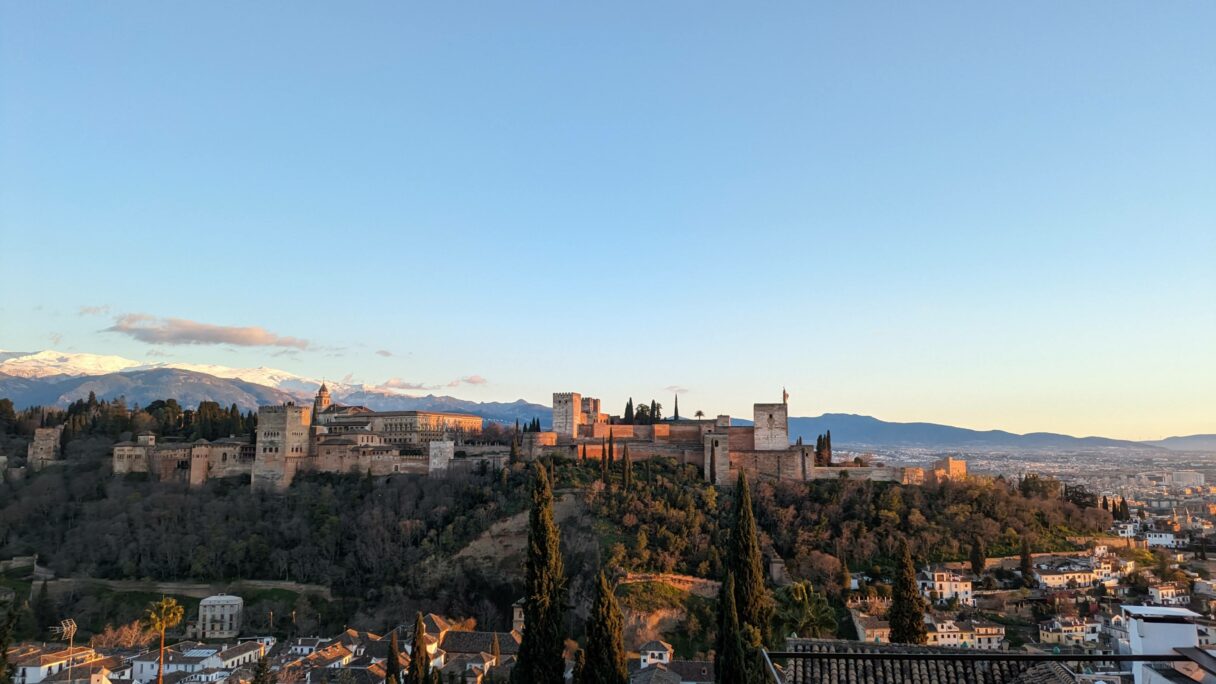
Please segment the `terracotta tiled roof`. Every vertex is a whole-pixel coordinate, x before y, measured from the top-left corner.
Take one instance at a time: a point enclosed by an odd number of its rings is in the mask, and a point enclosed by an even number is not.
[[[889,682],[915,682],[921,684],[955,684],[961,682],[973,682],[989,684],[1062,684],[1076,681],[1069,672],[1057,663],[1036,663],[1028,661],[920,660],[869,660],[842,657],[826,658],[790,659],[786,669],[789,684],[877,684]],[[842,655],[873,652],[912,653],[977,653],[971,649],[940,648],[830,640],[790,639],[785,650],[791,651]]]

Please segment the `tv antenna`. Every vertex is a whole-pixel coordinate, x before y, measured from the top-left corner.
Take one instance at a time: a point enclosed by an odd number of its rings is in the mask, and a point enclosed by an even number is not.
[[[73,619],[68,618],[61,621],[58,625],[51,628],[52,634],[58,638],[65,639],[69,642],[68,657],[68,684],[73,684],[72,671],[75,659],[74,648],[74,637],[77,631],[77,625]]]

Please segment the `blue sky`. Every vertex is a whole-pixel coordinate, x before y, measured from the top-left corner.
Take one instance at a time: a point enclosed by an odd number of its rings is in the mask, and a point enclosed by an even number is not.
[[[72,350],[231,365],[269,365],[307,374],[437,384],[477,374],[488,381],[452,392],[470,399],[541,400],[562,389],[600,396],[613,410],[628,397],[667,399],[680,386],[682,410],[748,415],[752,401],[776,401],[785,384],[796,416],[836,411],[969,426],[1142,438],[1216,431],[1216,84],[1216,3],[732,3],[35,3],[2,1],[0,21],[0,263],[6,295],[0,303],[0,348]],[[232,338],[249,344],[178,344],[200,329],[224,340],[224,327],[259,328]]]

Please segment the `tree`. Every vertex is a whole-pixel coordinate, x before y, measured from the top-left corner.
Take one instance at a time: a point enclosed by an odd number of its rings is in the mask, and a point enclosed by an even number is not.
[[[698,410],[694,413],[694,417],[699,420],[704,418],[705,414],[703,410]]]
[[[776,637],[782,639],[792,635],[805,638],[822,638],[834,636],[837,626],[836,616],[827,599],[823,594],[813,591],[809,582],[795,582],[776,591],[776,609],[774,618]]]
[[[986,550],[981,540],[977,537],[973,542],[970,549],[970,562],[972,573],[977,576],[982,575],[986,565]]]
[[[163,676],[165,641],[166,632],[180,624],[184,616],[184,609],[176,600],[170,597],[163,597],[160,601],[151,603],[146,610],[144,618],[144,624],[148,630],[156,633],[159,637],[159,653],[157,669],[157,684],[163,684]]]
[[[1022,579],[1023,586],[1027,588],[1033,588],[1035,585],[1034,574],[1029,540],[1024,538],[1021,543],[1020,562],[1019,567]]]
[[[15,606],[10,606],[4,617],[0,619],[0,684],[14,684],[14,669],[8,660],[7,653],[12,642],[17,620],[17,611]]]
[[[736,684],[749,681],[747,664],[737,610],[734,597],[736,593],[733,575],[728,572],[721,586],[719,596],[719,617],[718,634],[715,652],[715,683],[720,684]]]
[[[680,416],[679,417],[678,394],[674,397],[673,420],[679,420]]]
[[[580,684],[584,681],[586,665],[586,657],[583,649],[577,649],[575,655],[575,659],[572,671],[572,680],[573,684]]]
[[[2,398],[0,401],[0,433],[7,434],[14,432],[17,424],[17,418],[12,400],[7,398]]]
[[[271,672],[267,658],[264,656],[259,659],[255,668],[251,684],[274,684],[275,679]]]
[[[628,672],[622,633],[623,619],[612,589],[605,574],[601,571],[598,576],[596,594],[587,623],[587,639],[584,672],[579,684],[627,684]]]
[[[54,603],[50,599],[46,580],[43,580],[32,607],[34,619],[37,626],[37,630],[39,634],[46,633],[50,627],[57,623],[56,611]]]
[[[634,420],[634,408],[632,398],[630,397],[626,405],[623,418],[623,422],[626,424],[633,424]]]
[[[609,430],[607,452],[607,464],[609,467],[614,463],[615,457],[614,435],[612,431]]]
[[[554,521],[552,492],[548,478],[543,468],[536,466],[529,525],[528,553],[525,570],[525,591],[524,606],[525,628],[511,679],[514,684],[563,684],[565,663],[563,655],[564,641],[565,579],[559,532]]]
[[[890,626],[890,641],[894,643],[923,644],[927,642],[927,630],[924,619],[926,607],[917,585],[913,562],[908,544],[904,542],[901,547],[900,565],[896,573],[891,606],[888,613],[888,619]]]
[[[400,650],[398,640],[398,630],[394,629],[391,635],[388,655],[386,659],[385,668],[386,673],[385,684],[401,684],[401,667]]]
[[[632,483],[632,466],[630,457],[628,443],[624,448],[622,462],[622,487],[625,492],[630,491]]]
[[[416,618],[412,639],[409,669],[405,681],[409,684],[431,684],[430,656],[427,650],[426,629],[422,614],[418,611]]]
[[[737,494],[733,528],[730,535],[727,566],[728,571],[734,578],[736,608],[740,625],[749,625],[760,631],[762,643],[768,644],[772,609],[771,600],[765,587],[763,569],[750,490],[745,472],[740,471],[736,490]]]
[[[840,568],[839,580],[841,588],[841,597],[847,597],[852,587],[852,580],[847,561],[842,547],[838,546],[836,554],[839,560]]]

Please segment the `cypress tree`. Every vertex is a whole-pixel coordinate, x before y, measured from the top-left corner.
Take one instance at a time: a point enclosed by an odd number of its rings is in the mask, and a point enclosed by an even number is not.
[[[715,650],[715,683],[720,684],[736,684],[748,681],[747,665],[737,610],[734,597],[736,592],[733,575],[728,572],[721,586],[718,599],[719,617],[718,632]]]
[[[1023,585],[1028,588],[1033,588],[1035,582],[1029,541],[1024,538],[1021,544],[1020,564],[1019,568],[1022,576]]]
[[[673,420],[679,420],[678,393],[674,397],[674,407]]]
[[[583,649],[577,649],[575,655],[575,659],[572,671],[572,680],[573,684],[583,684],[586,676],[586,657]]]
[[[411,647],[411,654],[410,666],[405,681],[409,684],[431,684],[431,677],[430,658],[427,650],[426,637],[426,629],[421,612],[417,612]]]
[[[902,544],[900,566],[896,574],[891,606],[888,613],[888,619],[890,626],[890,641],[894,643],[923,644],[927,642],[927,629],[924,622],[925,602],[919,591],[915,576],[915,570],[908,545],[906,541]]]
[[[274,684],[274,679],[269,667],[268,659],[264,656],[259,659],[255,668],[251,684]],[[0,676],[0,682],[3,682],[3,678]]]
[[[601,570],[597,579],[597,591],[586,628],[587,634],[583,684],[627,684],[628,672],[622,633],[623,619],[612,589],[605,575]]]
[[[386,675],[385,680],[386,684],[401,684],[401,664],[397,630],[393,629],[391,636],[388,656],[386,660],[385,667]]]
[[[841,586],[841,596],[846,598],[851,590],[852,580],[848,566],[846,557],[842,547],[838,547],[837,554],[840,564],[840,572],[839,579]]]
[[[833,452],[831,440],[831,434],[830,429],[826,431],[825,442],[825,457],[826,461],[825,465],[830,465],[832,460]]]
[[[581,446],[580,455],[580,461],[584,462],[587,460],[586,451],[586,445],[584,442]]]
[[[986,564],[986,551],[982,541],[977,537],[973,542],[970,551],[970,563],[973,574],[977,576],[981,575],[984,571]]]
[[[609,431],[608,441],[607,462],[608,466],[612,465],[615,459],[614,435],[612,431]]]
[[[630,457],[628,444],[625,444],[622,462],[622,472],[623,490],[626,492],[630,491],[632,483],[632,466]]]
[[[740,625],[750,625],[759,631],[762,643],[768,644],[773,606],[765,585],[750,489],[744,471],[740,471],[738,480],[734,527],[730,535],[727,567],[734,580],[736,608]]]
[[[634,420],[634,409],[631,396],[626,405],[623,420],[624,424],[633,424]]]
[[[652,399],[650,407],[650,418],[652,423],[659,421],[659,415],[657,403]]]
[[[8,660],[7,653],[14,638],[18,613],[15,603],[9,607],[7,614],[0,621],[0,684],[13,684],[14,678],[14,668]]]
[[[563,657],[564,641],[565,579],[559,532],[553,517],[553,504],[551,487],[544,469],[538,465],[535,469],[535,476],[529,525],[529,541],[525,572],[525,586],[524,613],[526,625],[511,678],[513,684],[563,684],[565,662]]]

